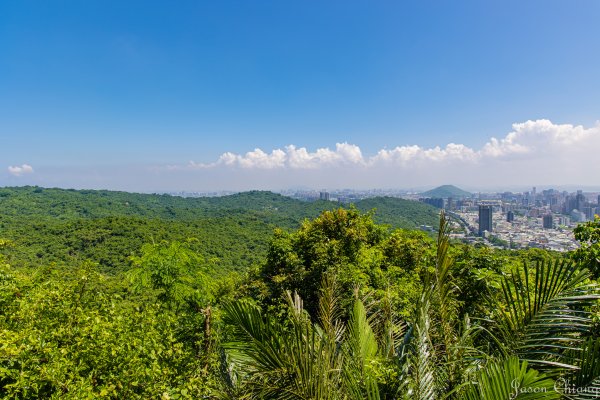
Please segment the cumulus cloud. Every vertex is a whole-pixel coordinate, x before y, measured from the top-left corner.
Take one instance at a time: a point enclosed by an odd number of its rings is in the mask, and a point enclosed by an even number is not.
[[[8,167],[8,171],[11,175],[16,176],[21,176],[26,174],[30,174],[34,172],[34,170],[32,166],[27,164],[23,164],[20,166],[10,166]]]
[[[542,154],[557,147],[562,147],[567,150],[571,147],[575,146],[579,146],[587,141],[598,141],[600,138],[600,125],[587,129],[582,126],[576,126],[569,124],[557,125],[548,120],[541,120],[531,121],[513,124],[513,131],[508,134],[502,139],[492,138],[481,150],[482,155],[487,156],[494,157],[518,154]]]
[[[472,162],[477,160],[478,156],[477,152],[465,145],[450,143],[444,148],[437,147],[426,149],[416,145],[408,146],[399,146],[391,150],[380,150],[375,156],[370,158],[368,164],[371,165],[376,165],[380,163],[395,164],[401,166],[408,166],[410,163],[456,161]]]
[[[216,163],[196,165],[202,167],[216,166],[221,165],[245,168],[272,169],[278,168],[311,169],[326,166],[357,164],[365,164],[359,146],[343,143],[337,143],[335,151],[328,148],[320,148],[313,152],[309,152],[305,147],[298,148],[293,145],[289,145],[283,149],[276,149],[271,151],[271,153],[267,153],[260,149],[256,149],[241,155],[228,152],[221,155]]]
[[[470,166],[492,162],[496,160],[537,159],[551,154],[555,160],[561,156],[570,156],[582,149],[590,152],[589,157],[596,157],[591,152],[600,148],[600,123],[591,128],[566,124],[558,125],[546,119],[513,124],[513,130],[500,139],[493,137],[478,150],[462,144],[451,143],[443,147],[424,148],[417,145],[404,145],[389,149],[383,149],[369,157],[364,157],[359,146],[347,143],[337,143],[334,149],[323,147],[311,152],[304,147],[289,145],[282,149],[274,149],[269,153],[257,148],[242,155],[228,152],[221,155],[217,161],[209,164],[191,162],[186,166],[191,169],[212,168],[222,166],[246,169],[317,169],[323,167],[344,167],[353,166],[365,168],[371,168],[383,166],[410,167],[445,165],[461,165]]]
[[[260,149],[256,149],[253,151],[248,152],[244,155],[239,155],[229,152],[222,154],[217,163],[218,164],[223,164],[229,166],[239,166],[243,168],[255,168],[270,169],[284,167],[286,159],[286,153],[279,149],[275,149],[269,155]]]
[[[599,186],[600,162],[598,156],[600,145],[600,122],[588,127],[569,124],[556,124],[548,120],[536,120],[513,124],[507,133],[490,138],[477,147],[457,142],[431,147],[420,146],[416,143],[401,144],[367,154],[356,144],[338,142],[335,146],[312,149],[293,145],[272,149],[255,149],[244,153],[226,152],[214,160],[155,168],[153,184],[164,182],[166,187],[237,190],[260,189],[280,189],[299,186],[318,188],[367,188],[384,187],[407,188],[439,185],[449,182],[469,188],[493,188],[570,185]]]

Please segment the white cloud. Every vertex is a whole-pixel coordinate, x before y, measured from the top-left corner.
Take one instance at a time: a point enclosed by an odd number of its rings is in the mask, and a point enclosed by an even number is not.
[[[346,143],[337,143],[335,151],[328,148],[319,148],[314,152],[310,152],[304,147],[298,148],[293,145],[289,145],[283,149],[275,149],[268,153],[258,148],[244,154],[237,154],[230,152],[223,153],[216,162],[208,163],[200,163],[193,161],[184,166],[171,165],[166,168],[171,170],[192,169],[207,169],[221,166],[232,167],[236,167],[244,169],[277,169],[285,168],[296,169],[315,169],[324,166],[367,165],[358,146]]]
[[[268,153],[259,148],[241,155],[226,151],[217,161],[209,164],[190,162],[187,167],[192,169],[213,168],[221,166],[248,169],[316,169],[323,167],[346,167],[353,166],[367,169],[382,166],[393,166],[402,168],[415,167],[431,168],[437,165],[459,165],[468,166],[483,165],[496,161],[524,159],[528,160],[539,159],[551,155],[553,160],[571,157],[575,152],[580,157],[582,152],[590,157],[596,157],[596,152],[600,147],[600,123],[591,128],[567,124],[557,125],[548,120],[538,120],[513,124],[513,130],[500,139],[492,138],[478,150],[462,144],[451,143],[443,147],[424,148],[417,145],[405,145],[378,151],[374,156],[364,157],[358,145],[346,143],[337,143],[335,149],[319,148],[312,152],[303,147],[289,145],[282,149],[276,149]]]
[[[16,176],[21,176],[25,174],[30,174],[34,172],[34,170],[32,166],[27,164],[23,164],[20,166],[10,166],[8,167],[8,171],[11,175]]]
[[[244,168],[252,168],[271,169],[285,166],[286,154],[285,152],[279,149],[275,149],[269,155],[260,149],[256,149],[253,151],[248,152],[244,155],[239,155],[229,152],[222,154],[217,163],[229,166],[238,166]]]
[[[500,140],[493,138],[485,145],[481,151],[482,155],[494,157],[516,154],[529,154],[534,155],[544,153],[557,147],[561,147],[566,150],[573,147],[579,146],[587,141],[598,141],[600,138],[600,125],[587,129],[582,126],[576,126],[569,124],[557,125],[546,119],[513,124],[513,131]]]
[[[513,124],[509,133],[490,138],[478,147],[455,143],[425,148],[416,144],[401,144],[395,147],[382,149],[371,154],[365,154],[357,144],[338,143],[333,147],[323,147],[312,150],[294,145],[273,149],[257,149],[244,153],[225,152],[213,162],[193,162],[156,169],[154,184],[169,187],[209,189],[275,189],[303,186],[321,188],[366,187],[417,187],[451,183],[473,188],[560,185],[600,186],[599,174],[600,122],[590,127],[567,124],[555,124],[548,120],[537,120]],[[171,171],[162,176],[160,171]]]
[[[320,148],[311,154],[305,147],[297,148],[293,145],[286,146],[285,150],[286,158],[286,166],[296,169],[314,169],[321,166],[348,165],[361,165],[365,163],[360,149],[358,146],[346,143],[337,143],[335,151],[328,148]]]
[[[473,149],[461,144],[450,143],[444,149],[437,146],[433,148],[427,149],[422,148],[416,145],[406,146],[399,146],[391,150],[380,150],[376,155],[369,159],[369,165],[376,165],[380,163],[394,164],[401,166],[407,166],[411,163],[433,162],[454,161],[460,161],[471,162],[476,161],[478,155]]]

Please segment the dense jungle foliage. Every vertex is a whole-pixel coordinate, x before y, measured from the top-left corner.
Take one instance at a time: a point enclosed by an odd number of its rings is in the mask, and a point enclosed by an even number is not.
[[[448,242],[452,221],[437,215],[437,238],[416,230],[399,229],[392,219],[380,225],[381,217],[356,207],[338,208],[331,204],[296,202],[271,193],[256,192],[216,199],[186,199],[146,195],[33,188],[1,189],[0,268],[0,396],[9,399],[198,399],[498,399],[597,398],[600,394],[600,288],[598,284],[600,218],[579,227],[575,232],[583,247],[572,255],[535,251],[501,251]],[[386,213],[409,221],[414,210],[413,225],[424,223],[428,208],[404,209],[384,198]]]

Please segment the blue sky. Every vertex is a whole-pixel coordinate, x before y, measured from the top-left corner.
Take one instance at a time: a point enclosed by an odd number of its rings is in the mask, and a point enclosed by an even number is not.
[[[307,185],[336,186],[335,171],[329,161],[322,180],[308,178],[288,162],[260,165],[251,182],[243,170],[257,165],[219,162],[227,151],[240,157],[259,148],[268,155],[287,146],[306,147],[309,153],[347,143],[359,147],[366,164],[381,150],[414,145],[426,150],[456,142],[480,153],[493,136],[501,139],[514,130],[512,124],[549,119],[556,126],[584,126],[587,141],[574,144],[576,148],[596,143],[600,105],[600,1],[394,1],[214,2],[192,1],[85,1],[3,1],[0,9],[0,185],[35,183],[45,185],[151,190],[171,189],[232,188],[285,186],[289,180]],[[377,185],[390,187],[416,184],[412,181],[394,179],[393,173],[374,169],[356,172],[355,186],[367,186],[377,172]],[[531,176],[551,184],[578,183],[548,171],[547,175]],[[483,155],[475,163],[452,170],[458,174],[482,164],[493,169]],[[435,183],[436,169],[421,174],[424,186]],[[6,168],[30,165],[32,171],[14,174]],[[276,179],[262,171],[281,168]],[[189,160],[203,167],[190,169]],[[590,182],[591,174],[581,178],[582,183]],[[540,150],[531,144],[534,155]]]

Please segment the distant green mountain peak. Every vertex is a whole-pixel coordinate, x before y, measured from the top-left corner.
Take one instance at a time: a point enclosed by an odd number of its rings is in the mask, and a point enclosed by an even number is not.
[[[449,198],[447,197],[459,198],[470,197],[471,193],[463,190],[453,185],[442,185],[431,190],[421,193],[422,196],[436,198]]]

